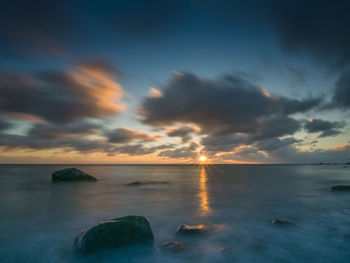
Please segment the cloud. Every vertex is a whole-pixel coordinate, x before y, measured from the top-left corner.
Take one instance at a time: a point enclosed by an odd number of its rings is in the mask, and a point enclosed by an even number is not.
[[[132,130],[132,129],[124,127],[108,131],[105,134],[110,142],[113,143],[125,143],[133,141],[145,142],[149,142],[158,140],[162,138],[164,136],[158,135],[151,135],[145,132]]]
[[[86,122],[75,122],[77,123],[61,124],[50,124],[52,123],[44,124],[35,124],[30,130],[28,135],[33,137],[45,139],[49,139],[66,138],[68,137],[73,138],[80,137],[86,135],[91,135],[95,134],[100,131],[100,126],[97,124]]]
[[[177,148],[173,150],[168,150],[162,151],[157,155],[161,157],[176,158],[185,159],[192,158],[192,159],[196,157],[197,156],[197,152],[194,150],[196,149],[193,144],[191,144],[187,147],[183,147]]]
[[[335,121],[335,122],[326,121],[319,119],[311,119],[305,123],[304,128],[310,133],[323,132],[318,136],[321,137],[334,136],[342,133],[338,129],[344,128],[345,124],[344,122],[339,122]]]
[[[148,92],[151,97],[153,97],[158,98],[163,96],[162,92],[159,90],[155,88],[151,87],[150,87]]]
[[[12,127],[12,123],[6,120],[2,119],[0,119],[0,132],[9,128]]]
[[[0,91],[2,95],[0,99],[0,114],[5,116],[19,114],[23,114],[33,116],[54,123],[66,123],[89,118],[104,118],[117,115],[125,108],[125,104],[121,100],[123,93],[123,89],[111,76],[117,72],[112,70],[113,67],[103,60],[91,60],[67,71],[51,71],[41,72],[35,75],[28,75],[16,72],[0,71]]]
[[[182,127],[168,128],[166,131],[168,136],[171,137],[179,137],[181,138],[183,143],[189,142],[188,141],[192,138],[191,134],[194,133],[198,132],[198,129],[195,128],[191,126],[180,126]]]
[[[331,148],[331,150],[336,151],[350,151],[350,143],[347,143],[347,144],[335,146]],[[350,156],[349,157],[350,159]]]
[[[331,149],[325,150],[318,149],[310,151],[302,151],[296,148],[296,145],[303,142],[292,137],[282,139],[276,138],[266,139],[255,144],[238,147],[230,153],[225,153],[219,156],[225,160],[229,160],[253,162],[280,163],[308,163],[331,162],[344,162],[348,161],[350,157],[349,148],[347,145],[338,146]]]
[[[256,132],[253,136],[253,140],[258,140],[262,139],[278,137],[287,135],[291,135],[298,131],[301,127],[301,122],[287,116],[271,116],[273,117],[262,118],[257,121],[257,127]]]
[[[218,80],[202,79],[191,73],[184,73],[183,77],[177,76],[173,77],[164,87],[162,91],[163,97],[159,98],[149,97],[145,98],[139,111],[145,124],[155,126],[170,125],[178,123],[188,123],[197,124],[201,129],[202,133],[220,134],[243,133],[256,135],[262,138],[272,136],[281,136],[295,132],[299,127],[297,121],[288,116],[296,113],[305,112],[314,108],[319,105],[321,99],[315,98],[309,98],[301,100],[291,99],[281,96],[271,95],[267,96],[263,90],[242,77],[232,76],[227,76]],[[270,130],[265,123],[277,127],[281,120],[286,123],[290,130],[286,130],[281,127],[276,131]]]
[[[271,153],[276,151],[282,148],[288,147],[293,144],[301,142],[301,140],[298,140],[292,137],[288,137],[283,139],[275,138],[266,139],[257,143],[256,146],[259,150],[265,151]]]
[[[250,142],[249,136],[244,134],[239,134],[219,135],[212,134],[202,138],[200,143],[204,146],[204,151],[209,153],[212,152],[214,153],[219,152],[226,152],[230,151],[236,147]]]
[[[347,72],[342,73],[336,83],[335,88],[333,99],[333,106],[335,106],[341,108],[345,108],[349,109],[350,107],[350,71],[345,71]]]
[[[164,144],[148,147],[141,144],[129,144],[131,143],[117,144],[111,143],[104,139],[90,139],[85,136],[60,136],[53,138],[36,134],[30,133],[27,135],[21,135],[1,134],[0,139],[0,149],[5,150],[15,150],[21,149],[31,151],[54,149],[63,149],[67,152],[75,151],[83,154],[92,153],[100,153],[112,156],[119,154],[136,155],[141,155],[150,154],[161,150],[174,148],[175,144]]]

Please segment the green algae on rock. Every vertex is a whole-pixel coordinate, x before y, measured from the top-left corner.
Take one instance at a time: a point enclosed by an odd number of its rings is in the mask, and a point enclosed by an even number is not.
[[[81,233],[75,240],[74,244],[76,251],[82,254],[86,254],[100,250],[111,249],[125,246],[138,245],[149,245],[153,244],[154,236],[149,222],[144,216],[135,216],[131,216],[121,217],[105,221],[102,222]]]
[[[76,168],[66,168],[52,173],[52,181],[55,182],[67,182],[84,181],[88,181],[92,182],[97,181],[97,179],[91,176]]]

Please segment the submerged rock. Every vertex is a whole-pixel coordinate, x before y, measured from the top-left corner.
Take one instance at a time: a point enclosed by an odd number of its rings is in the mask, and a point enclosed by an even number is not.
[[[350,191],[350,185],[335,185],[337,186],[333,186],[329,189],[332,191]]]
[[[343,234],[343,240],[348,241],[350,241],[350,234]]]
[[[142,183],[138,181],[134,181],[136,182],[128,183],[127,186],[140,186],[141,184]]]
[[[200,235],[207,234],[211,231],[210,230],[209,226],[203,224],[195,225],[191,225],[183,224],[178,227],[176,234],[183,235]]]
[[[272,222],[272,224],[279,226],[293,226],[296,224],[286,219],[283,220],[279,219],[273,219]]]
[[[168,241],[170,242],[165,242],[160,245],[160,247],[163,252],[172,253],[177,253],[186,252],[189,250],[189,246],[183,243],[175,241]]]
[[[91,176],[76,168],[67,168],[62,170],[56,171],[53,173],[52,174],[52,181],[55,182],[59,182],[64,181],[64,182],[83,181],[97,181],[97,179]]]
[[[130,183],[126,184],[126,186],[134,186],[149,185],[158,185],[169,184],[169,182],[165,181],[152,181],[144,182],[137,181]]]
[[[111,249],[124,246],[137,245],[149,245],[153,243],[154,237],[149,221],[145,217],[139,216],[126,216],[104,221],[81,233],[75,240],[74,244],[76,251],[82,254],[87,254],[99,250]]]

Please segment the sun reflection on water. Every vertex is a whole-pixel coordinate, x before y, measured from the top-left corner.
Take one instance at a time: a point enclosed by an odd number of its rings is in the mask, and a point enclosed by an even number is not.
[[[210,209],[208,196],[207,179],[208,178],[207,176],[206,167],[203,165],[201,165],[200,170],[199,192],[200,206],[200,212],[202,215],[206,215],[209,214],[211,209]]]

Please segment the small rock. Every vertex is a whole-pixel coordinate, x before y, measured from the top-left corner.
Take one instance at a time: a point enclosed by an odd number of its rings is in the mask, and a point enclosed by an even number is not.
[[[188,245],[185,244],[180,242],[174,241],[168,241],[170,242],[166,242],[162,243],[160,247],[162,251],[169,253],[176,253],[187,252],[189,249]]]
[[[207,234],[211,231],[210,230],[208,226],[203,224],[197,225],[191,225],[183,224],[179,226],[176,233],[178,234],[185,235],[198,235]]]
[[[92,182],[97,181],[97,179],[91,176],[76,168],[67,168],[62,170],[56,171],[53,173],[52,174],[52,181],[55,182],[69,182],[84,181],[88,181]]]
[[[169,182],[163,181],[152,181],[144,182],[136,181],[131,183],[125,184],[128,186],[134,186],[149,185],[158,185],[169,184]]]
[[[277,219],[273,219],[272,222],[272,224],[280,226],[293,226],[296,224],[290,221],[285,219],[286,220]]]
[[[337,186],[332,186],[330,189],[330,191],[350,191],[350,185],[335,185]]]
[[[141,182],[137,181],[127,184],[127,186],[140,186],[141,184]]]
[[[99,250],[118,248],[118,247],[134,245],[149,245],[153,243],[154,237],[149,221],[145,217],[139,216],[126,216],[104,221],[81,233],[75,240],[74,244],[76,251],[82,254],[87,254]]]
[[[261,252],[266,251],[266,246],[261,243],[254,243],[250,245],[250,248],[257,252]]]

